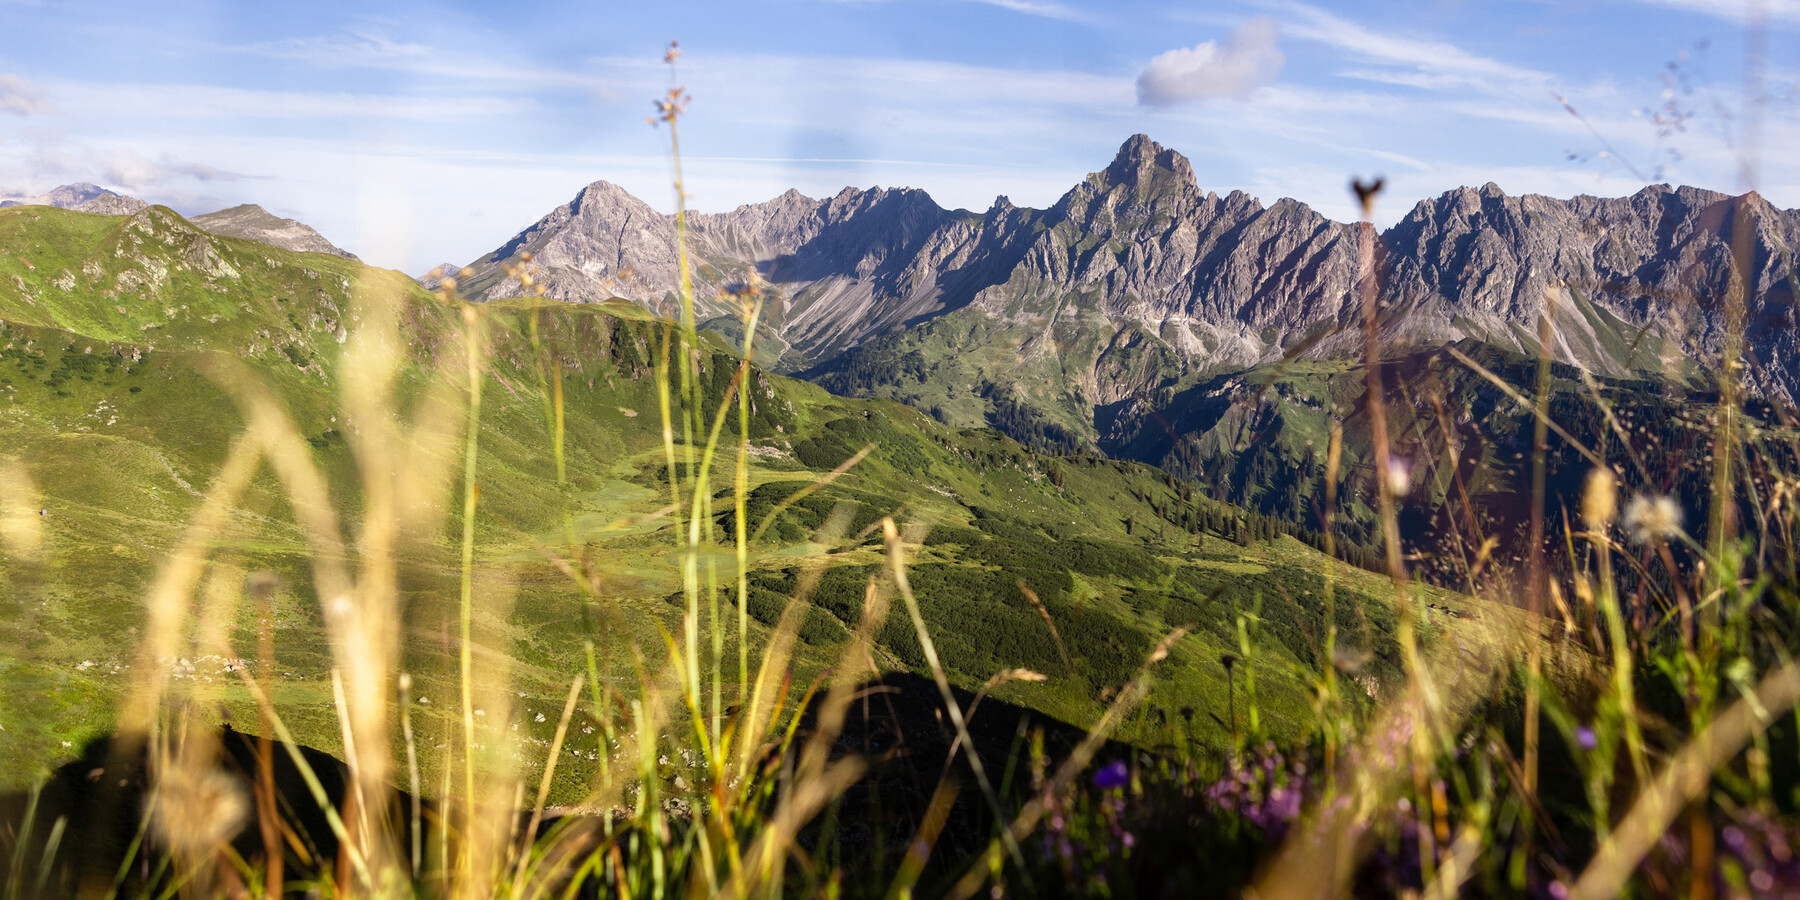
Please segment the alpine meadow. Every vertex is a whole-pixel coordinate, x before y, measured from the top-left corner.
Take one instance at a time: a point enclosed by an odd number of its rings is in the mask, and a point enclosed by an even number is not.
[[[266,11],[174,3],[158,17],[111,1],[1,4],[0,125],[0,898],[906,898],[1789,897],[1800,893],[1800,219],[1798,12],[1781,0],[1328,5],[1248,0],[1201,9],[1034,0],[802,0],[606,9],[556,3],[528,17],[452,2]]]

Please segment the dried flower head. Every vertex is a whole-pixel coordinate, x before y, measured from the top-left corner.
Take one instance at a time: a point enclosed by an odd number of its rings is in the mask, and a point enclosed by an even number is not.
[[[185,755],[165,772],[160,783],[156,820],[158,831],[168,846],[179,855],[198,855],[210,853],[233,839],[246,822],[250,808],[247,791],[239,778],[212,764]]]
[[[1617,514],[1617,478],[1609,468],[1597,467],[1590,471],[1586,484],[1581,505],[1581,513],[1583,520],[1589,528],[1598,531],[1611,524]]]
[[[1680,507],[1673,498],[1661,495],[1655,496],[1639,495],[1632,498],[1625,507],[1622,523],[1628,538],[1639,544],[1666,541],[1680,534],[1682,515]]]

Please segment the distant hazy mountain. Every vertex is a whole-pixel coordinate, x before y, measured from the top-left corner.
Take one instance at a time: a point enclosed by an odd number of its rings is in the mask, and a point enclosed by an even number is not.
[[[150,205],[144,201],[108,190],[89,183],[82,182],[58,187],[37,197],[0,200],[0,208],[27,205],[42,205],[87,212],[114,215],[133,215]]]
[[[847,190],[825,201],[790,192],[768,202],[690,218],[697,298],[716,328],[732,331],[721,289],[756,272],[769,286],[763,359],[841,392],[903,399],[956,424],[1038,419],[1092,445],[1119,414],[1146,414],[1201,377],[1278,359],[1302,341],[1314,357],[1358,354],[1355,225],[1336,222],[1289,198],[1266,206],[1239,191],[1222,197],[1199,188],[1187,159],[1139,134],[1126,141],[1109,167],[1084,179],[1047,210],[1019,209],[1000,197],[986,213],[942,209],[917,190]],[[1687,187],[1650,186],[1626,198],[1508,196],[1491,184],[1425,200],[1379,237],[1385,334],[1395,348],[1430,348],[1469,338],[1506,350],[1536,354],[1538,317],[1555,288],[1554,356],[1602,375],[1645,373],[1689,379],[1720,351],[1734,237],[1745,228],[1754,291],[1746,308],[1751,388],[1776,400],[1800,397],[1800,343],[1796,342],[1793,249],[1800,246],[1800,212],[1778,210],[1754,194],[1739,198]],[[668,303],[677,280],[674,222],[613,184],[598,182],[475,264],[470,294],[497,298],[519,291],[500,269],[528,250],[550,295],[585,302],[622,296],[653,307]]]
[[[212,213],[193,217],[190,221],[211,233],[254,240],[291,251],[327,253],[354,260],[358,259],[355,255],[332,244],[310,226],[293,219],[277,217],[258,205],[245,204]]]
[[[426,290],[436,290],[442,283],[443,278],[458,274],[461,267],[451,263],[441,263],[427,271],[424,275],[420,276],[416,279]]]

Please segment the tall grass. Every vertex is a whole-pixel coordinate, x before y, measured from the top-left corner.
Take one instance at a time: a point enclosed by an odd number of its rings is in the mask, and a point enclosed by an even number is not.
[[[111,884],[83,884],[98,895],[507,897],[913,896],[932,861],[961,782],[945,777],[895,868],[825,856],[834,809],[870,764],[838,743],[864,682],[882,673],[873,651],[896,602],[910,623],[989,829],[931,885],[951,895],[1142,895],[1250,887],[1258,897],[1515,894],[1586,898],[1800,889],[1792,858],[1794,747],[1781,756],[1769,730],[1800,703],[1800,664],[1793,660],[1798,479],[1751,449],[1796,433],[1749,434],[1741,406],[1745,280],[1727,295],[1705,535],[1690,535],[1590,378],[1589,396],[1618,439],[1588,447],[1549,417],[1555,290],[1544,301],[1536,384],[1516,387],[1452,348],[1456,362],[1493,383],[1534,418],[1529,556],[1523,566],[1501,566],[1474,516],[1448,541],[1485,613],[1450,639],[1425,640],[1426,600],[1403,555],[1385,405],[1410,387],[1386,381],[1380,282],[1368,213],[1378,190],[1360,188],[1366,220],[1355,229],[1375,490],[1406,678],[1370,705],[1351,701],[1364,660],[1337,644],[1332,546],[1322,558],[1326,631],[1314,685],[1314,737],[1284,748],[1267,741],[1255,693],[1258,615],[1236,619],[1247,723],[1240,734],[1233,680],[1231,746],[1212,754],[1185,740],[1084,775],[1144,697],[1184,629],[1160,641],[1086,734],[1060,761],[1017,747],[996,779],[967,725],[982,697],[964,707],[950,682],[906,573],[921,534],[881,521],[885,566],[867,582],[861,619],[834,666],[811,685],[794,682],[794,655],[810,588],[805,578],[775,628],[755,632],[748,616],[752,543],[784,508],[859,463],[868,449],[781,504],[754,530],[748,521],[750,397],[763,296],[754,281],[727,295],[743,325],[741,355],[722,401],[706,406],[678,136],[688,97],[673,78],[657,109],[674,160],[679,291],[659,333],[654,366],[667,503],[653,516],[679,567],[681,617],[650,648],[615,640],[623,617],[567,507],[561,512],[564,546],[543,548],[544,564],[582,590],[585,671],[573,673],[537,780],[527,778],[509,742],[509,654],[484,642],[483,622],[504,614],[513,585],[480,554],[482,413],[491,337],[487,307],[463,300],[452,276],[436,290],[455,332],[424,395],[405,405],[395,387],[405,342],[388,299],[362,291],[340,381],[356,465],[356,503],[334,493],[281,402],[244,367],[220,362],[214,372],[247,421],[149,592],[137,680],[119,715],[122,754],[144,753],[150,774],[150,805]],[[348,778],[341,789],[295,741],[270,679],[278,658],[268,586],[217,553],[227,519],[262,471],[273,472],[306,538],[312,581],[330,639],[332,696]],[[412,680],[401,651],[401,557],[408,540],[454,526],[459,537],[455,725],[437,759],[413,718]],[[168,679],[166,661],[198,648],[235,659],[229,622],[244,599],[258,604],[258,665],[236,674],[260,712],[255,783],[248,798],[221,771],[222,746],[209,718]],[[13,840],[8,897],[46,890],[64,826],[36,821],[35,805]],[[599,725],[597,773],[579,807],[551,809],[551,786],[577,713]],[[556,479],[566,485],[564,371],[540,339],[536,308],[530,326]],[[1544,473],[1552,434],[1593,465],[1579,510],[1552,510]],[[11,553],[37,552],[30,481],[9,472],[0,486],[0,536]],[[334,857],[307,851],[286,821],[295,802],[313,803],[337,843]],[[1329,543],[1339,490],[1343,429],[1331,432],[1324,516]],[[1733,256],[1747,272],[1752,209],[1740,203]],[[254,817],[262,856],[244,859],[230,839]],[[720,482],[729,481],[732,533],[714,534]],[[277,754],[301,777],[304,798],[276,785]],[[528,293],[542,293],[525,257],[509,274]],[[1025,588],[1067,661],[1051,613]],[[989,681],[1031,680],[1044,676],[1014,668]],[[671,778],[668,755],[696,761]],[[422,757],[442,781],[422,783]],[[605,674],[632,671],[626,688]]]

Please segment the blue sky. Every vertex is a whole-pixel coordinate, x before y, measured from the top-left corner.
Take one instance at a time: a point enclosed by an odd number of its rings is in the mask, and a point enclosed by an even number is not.
[[[945,206],[985,210],[999,193],[1020,205],[1048,206],[1085,174],[1103,168],[1124,138],[1141,131],[1190,157],[1202,188],[1299,199],[1340,220],[1352,217],[1348,178],[1384,174],[1390,187],[1376,216],[1391,223],[1418,200],[1462,184],[1497,183],[1509,193],[1621,195],[1654,180],[1740,191],[1748,157],[1755,185],[1782,207],[1800,207],[1800,84],[1800,0],[1414,0],[1410,2],[970,0],[738,0],[734,2],[547,2],[519,9],[455,2],[281,4],[0,0],[0,196],[33,195],[63,182],[90,181],[195,214],[249,201],[307,222],[371,262],[419,273],[439,262],[468,263],[598,178],[617,182],[663,211],[673,208],[667,133],[644,122],[669,80],[662,52],[672,37],[682,44],[677,77],[694,98],[681,127],[691,206],[709,212],[769,198],[792,186],[820,198],[847,186],[919,186]],[[1746,92],[1747,37],[1764,45],[1760,93]],[[1655,122],[1673,103],[1680,131]]]

